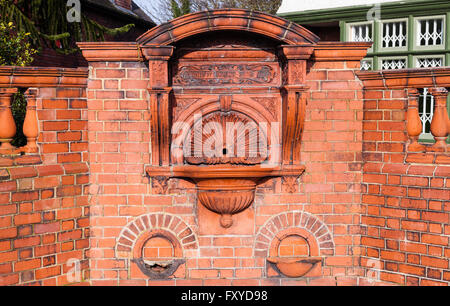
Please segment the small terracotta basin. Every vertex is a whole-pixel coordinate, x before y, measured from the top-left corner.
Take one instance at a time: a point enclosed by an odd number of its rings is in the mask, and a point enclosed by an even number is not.
[[[189,179],[195,182],[197,187],[198,197],[201,204],[211,211],[221,215],[220,223],[222,227],[227,228],[231,227],[233,223],[232,215],[239,213],[251,206],[254,200],[256,187],[259,182],[265,178],[285,176],[300,176],[306,168],[302,165],[297,165],[277,166],[271,167],[264,165],[245,166],[241,165],[223,165],[210,165],[206,166],[190,165],[163,167],[158,167],[152,166],[146,167],[146,171],[150,177],[164,177]]]
[[[220,179],[204,179],[196,180],[197,182],[198,196],[201,203],[208,209],[221,215],[220,223],[223,228],[228,228],[233,224],[232,215],[239,213],[248,208],[254,200],[255,191],[257,179],[245,178],[238,178],[234,179],[230,178],[224,178]]]
[[[209,210],[221,215],[220,220],[220,225],[224,228],[230,228],[233,224],[233,215],[241,212],[250,207],[254,200],[256,187],[259,181],[265,177],[270,177],[274,170],[273,168],[266,168],[258,166],[250,167],[222,165],[217,166],[199,167],[194,168],[190,167],[186,167],[182,169],[183,177],[188,177],[195,181],[197,188],[199,201]]]
[[[270,257],[266,259],[270,263],[274,264],[279,272],[288,277],[295,278],[301,277],[305,275],[312,270],[313,267],[323,259],[310,257],[305,258],[297,257]]]
[[[150,260],[145,260],[142,258],[132,259],[132,261],[136,263],[140,270],[146,275],[152,279],[163,279],[167,278],[173,274],[177,270],[180,265],[185,263],[185,259],[179,258],[164,261],[160,259]]]

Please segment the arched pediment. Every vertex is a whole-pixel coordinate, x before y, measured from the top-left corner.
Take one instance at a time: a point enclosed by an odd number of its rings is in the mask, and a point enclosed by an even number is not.
[[[168,22],[160,25],[150,30],[137,39],[137,43],[141,45],[152,45],[167,46],[194,35],[215,31],[241,31],[259,34],[274,39],[285,45],[314,44],[319,41],[319,37],[299,25],[281,18],[263,13],[245,10],[235,9],[224,9],[222,10],[206,11],[185,15]]]

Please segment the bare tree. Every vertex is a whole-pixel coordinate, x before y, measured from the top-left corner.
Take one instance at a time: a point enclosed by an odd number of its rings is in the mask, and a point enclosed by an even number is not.
[[[180,12],[183,14],[187,11],[182,8],[186,6],[186,2],[190,2],[190,12],[194,12],[224,8],[238,8],[265,12],[271,14],[276,14],[277,11],[281,4],[282,0],[187,0],[140,0],[138,1],[141,6],[155,22],[162,23],[172,19],[178,17]],[[174,4],[174,3],[178,6],[178,10]]]
[[[198,11],[215,9],[224,8],[238,8],[252,10],[269,13],[270,14],[276,14],[277,11],[281,4],[282,0],[223,0],[219,1],[213,0],[191,0],[191,4],[193,11]]]

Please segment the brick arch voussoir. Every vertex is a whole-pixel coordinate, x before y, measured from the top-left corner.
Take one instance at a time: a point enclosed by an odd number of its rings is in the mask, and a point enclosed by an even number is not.
[[[134,219],[123,228],[116,242],[116,247],[115,249],[117,258],[132,258],[135,245],[141,236],[149,232],[156,231],[160,233],[167,232],[169,236],[174,237],[177,239],[183,250],[190,249],[198,249],[198,240],[195,234],[187,223],[177,216],[164,213],[151,213],[149,214],[142,215]]]
[[[279,41],[285,44],[295,45],[296,44],[314,44],[319,41],[319,37],[297,24],[282,18],[259,12],[237,9],[220,9],[222,10],[206,11],[185,15],[158,26],[150,30],[137,39],[137,43],[141,45],[170,45],[188,37],[208,32],[225,30],[242,31],[263,35]]]
[[[335,246],[331,232],[327,225],[315,216],[307,212],[301,211],[292,211],[290,212],[284,212],[271,218],[261,227],[256,236],[254,247],[254,255],[258,257],[265,257],[269,256],[270,247],[273,240],[276,239],[277,235],[282,232],[289,232],[290,229],[294,234],[296,228],[305,231],[313,237],[318,246],[320,255],[334,255],[334,250]]]

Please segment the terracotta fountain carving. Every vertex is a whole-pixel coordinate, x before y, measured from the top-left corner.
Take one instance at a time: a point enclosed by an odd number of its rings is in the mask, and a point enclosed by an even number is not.
[[[302,277],[307,274],[323,261],[319,254],[319,248],[317,243],[313,236],[310,233],[303,229],[297,228],[292,228],[281,232],[274,238],[271,244],[267,261],[279,275],[283,275],[287,277],[294,278]],[[284,241],[295,237],[297,241],[299,239],[304,241],[303,245],[289,245],[292,250],[291,254],[281,254],[283,245]]]
[[[221,10],[193,14],[176,19],[167,24],[155,28],[138,39],[142,52],[149,63],[149,91],[152,137],[152,162],[146,169],[148,175],[160,182],[166,182],[164,178],[179,178],[188,179],[196,183],[199,201],[208,209],[221,215],[220,224],[226,228],[233,224],[232,216],[246,209],[253,203],[256,187],[263,179],[273,177],[292,177],[292,182],[305,171],[300,159],[300,149],[306,103],[306,89],[305,84],[306,64],[318,39],[314,34],[288,21],[268,15],[238,10]]]

